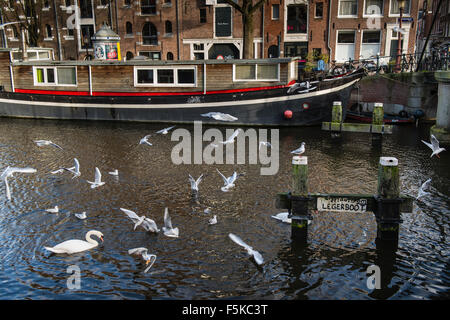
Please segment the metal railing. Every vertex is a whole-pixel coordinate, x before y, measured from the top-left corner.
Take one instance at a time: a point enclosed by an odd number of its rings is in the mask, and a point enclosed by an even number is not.
[[[363,68],[367,74],[389,73],[402,72],[431,71],[446,70],[450,70],[450,55],[448,50],[432,51],[425,55],[424,55],[419,64],[420,54],[402,54],[400,57],[400,64],[398,69],[397,64],[397,55],[391,56],[373,56],[368,59],[353,60],[351,59],[343,63],[339,64],[333,61],[328,71],[329,75],[339,75],[359,68]]]

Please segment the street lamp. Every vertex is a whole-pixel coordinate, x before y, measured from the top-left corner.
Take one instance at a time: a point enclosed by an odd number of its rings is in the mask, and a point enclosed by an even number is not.
[[[406,0],[397,0],[399,9],[399,16],[400,14],[399,21],[399,28],[397,33],[398,37],[397,60],[396,58],[396,72],[401,72],[401,65],[400,67],[402,50],[401,43],[401,34],[402,20],[402,16],[403,10],[405,6],[406,2]]]

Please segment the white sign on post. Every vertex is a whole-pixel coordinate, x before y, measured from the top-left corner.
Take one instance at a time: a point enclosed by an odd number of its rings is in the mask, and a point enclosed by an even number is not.
[[[317,207],[318,211],[325,211],[346,212],[363,213],[367,211],[367,199],[351,199],[344,197],[317,197]]]

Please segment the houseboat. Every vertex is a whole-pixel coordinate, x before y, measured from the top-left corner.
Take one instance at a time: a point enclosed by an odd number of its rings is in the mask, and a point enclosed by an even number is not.
[[[363,76],[362,70],[342,76],[309,82],[298,82],[298,59],[292,58],[260,59],[251,60],[233,59],[170,61],[136,59],[127,61],[115,60],[82,60],[58,61],[50,59],[21,60],[13,56],[11,49],[0,49],[0,116],[45,119],[103,120],[179,123],[191,123],[198,120],[207,123],[223,122],[207,115],[221,113],[229,115],[227,124],[258,126],[293,126],[314,125],[330,120],[333,101],[341,101],[345,110],[355,83]]]

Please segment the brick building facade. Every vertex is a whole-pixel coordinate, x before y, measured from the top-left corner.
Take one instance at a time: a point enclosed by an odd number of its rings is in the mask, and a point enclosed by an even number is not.
[[[92,46],[89,39],[105,22],[121,37],[120,43],[122,57],[129,59],[138,55],[144,55],[154,59],[169,60],[214,59],[224,57],[242,58],[243,46],[243,30],[241,13],[222,0],[36,0],[36,4],[42,23],[41,37],[38,42],[39,47],[53,48],[56,59],[83,59],[86,54],[92,54]],[[269,0],[253,14],[254,28],[253,32],[254,58],[300,56],[304,58],[311,52],[328,54],[332,60],[358,59],[360,55],[366,55],[380,52],[381,55],[389,55],[394,49],[396,37],[393,31],[398,15],[395,10],[396,0]],[[408,8],[403,25],[407,32],[403,46],[404,53],[414,51],[416,25],[417,27],[418,0],[408,0]],[[6,26],[6,40],[9,47],[19,47],[20,40],[13,26]],[[4,20],[7,13],[3,10],[2,15]],[[78,23],[81,28],[72,29]],[[380,12],[374,10],[378,5]],[[369,6],[374,13],[369,12]]]

